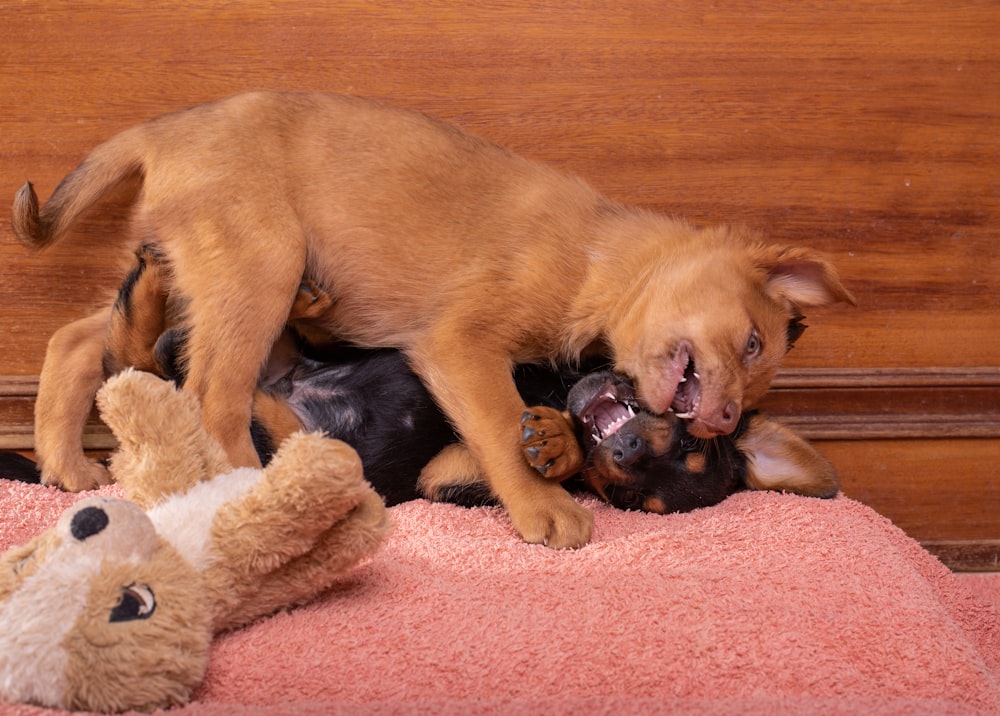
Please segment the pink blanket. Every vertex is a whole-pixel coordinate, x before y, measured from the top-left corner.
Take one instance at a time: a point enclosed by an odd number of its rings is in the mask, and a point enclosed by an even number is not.
[[[859,503],[843,497],[827,501],[770,493],[743,493],[713,508],[666,516],[621,512],[588,500],[597,515],[594,544],[570,553],[522,544],[499,509],[470,510],[418,501],[392,508],[397,527],[386,547],[319,602],[217,638],[206,680],[184,715],[378,713],[401,714],[610,714],[629,713],[754,714],[1000,714],[1000,608],[972,590],[891,523]],[[26,540],[53,520],[76,497],[45,488],[0,482],[0,549]],[[40,709],[9,706],[11,714],[38,714]]]

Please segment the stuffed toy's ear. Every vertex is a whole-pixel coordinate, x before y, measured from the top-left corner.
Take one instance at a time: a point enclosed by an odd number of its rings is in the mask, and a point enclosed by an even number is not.
[[[751,489],[786,491],[809,496],[828,498],[836,495],[839,490],[839,480],[833,465],[808,442],[780,423],[763,415],[759,414],[752,417],[746,430],[736,441],[738,447],[748,459],[747,484]]]
[[[149,373],[128,369],[110,378],[98,392],[97,403],[102,418],[118,439],[119,449],[112,455],[110,468],[113,476],[122,486],[128,498],[147,509],[167,496],[184,492],[196,483],[230,470],[231,466],[222,448],[203,428],[199,403],[194,396]]]

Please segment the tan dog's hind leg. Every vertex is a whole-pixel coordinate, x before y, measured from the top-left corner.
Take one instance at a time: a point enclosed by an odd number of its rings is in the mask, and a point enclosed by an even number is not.
[[[262,321],[259,335],[254,335],[249,323],[234,316],[231,322],[211,319],[197,321],[197,327],[190,330],[188,348],[188,377],[184,386],[201,399],[204,425],[209,433],[218,440],[235,466],[260,467],[260,462],[251,440],[250,429],[252,402],[262,363],[276,337]],[[213,311],[209,303],[194,309]]]
[[[103,361],[106,334],[110,317],[110,307],[60,328],[50,339],[40,377],[35,407],[35,451],[43,483],[59,486],[68,491],[88,490],[111,482],[111,476],[104,467],[84,456],[82,435],[97,392],[104,378]]]
[[[415,369],[462,436],[475,459],[482,467],[492,491],[505,506],[516,529],[526,541],[555,548],[577,548],[587,543],[591,537],[593,515],[574,500],[558,481],[544,479],[528,465],[521,450],[519,438],[520,419],[525,409],[514,384],[509,360],[485,344],[480,349],[469,339],[464,337],[454,341],[440,340],[436,350],[425,346],[410,353]]]

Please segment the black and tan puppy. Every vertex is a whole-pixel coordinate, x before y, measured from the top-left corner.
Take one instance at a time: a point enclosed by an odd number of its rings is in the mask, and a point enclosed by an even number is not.
[[[572,363],[588,352],[601,352],[636,383],[639,401],[655,414],[672,410],[689,421],[689,431],[704,438],[733,432],[742,412],[763,396],[786,350],[785,326],[801,308],[852,300],[830,263],[809,249],[768,245],[744,230],[719,227],[700,229],[663,216],[614,204],[579,179],[527,160],[424,115],[348,96],[257,92],[170,114],[127,130],[98,147],[59,185],[41,211],[30,184],[17,193],[13,211],[14,234],[36,249],[58,241],[97,200],[126,181],[138,183],[131,243],[151,239],[161,244],[172,265],[177,289],[187,300],[186,386],[202,400],[204,423],[237,466],[258,464],[249,429],[253,397],[261,368],[281,333],[303,278],[332,290],[332,301],[316,322],[320,331],[367,348],[399,348],[462,437],[524,540],[562,549],[589,541],[593,517],[556,484],[525,465],[515,427],[525,407],[511,377],[514,364],[552,360]],[[65,357],[55,351],[39,386],[36,434],[46,481],[87,487],[78,452],[53,449],[71,417],[58,410],[65,384],[53,382]],[[107,315],[81,320],[65,349],[84,362],[103,345]],[[95,368],[83,377],[78,397],[94,389]]]
[[[706,439],[691,436],[684,421],[671,414],[656,415],[639,408],[632,385],[608,370],[585,375],[570,390],[564,412],[544,405],[531,408],[522,418],[522,440],[527,460],[546,478],[562,480],[576,477],[588,488],[617,507],[658,513],[681,512],[718,503],[736,491],[747,489],[781,490],[818,497],[832,497],[839,491],[839,481],[832,465],[811,445],[778,422],[752,411],[743,414],[737,428],[729,435]]]

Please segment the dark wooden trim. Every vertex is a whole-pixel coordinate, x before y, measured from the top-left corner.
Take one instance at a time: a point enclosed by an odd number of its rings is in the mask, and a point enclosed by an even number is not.
[[[810,387],[831,388],[860,388],[973,387],[1000,388],[1000,367],[940,368],[885,367],[865,369],[819,368],[782,368],[771,385],[776,389],[797,389]]]
[[[972,572],[1000,572],[1000,540],[976,540],[974,541],[926,541],[921,543],[923,547],[933,554],[952,571]]]
[[[1000,438],[1000,367],[932,368],[814,369],[790,369],[780,372],[762,408],[808,438],[822,440],[918,439],[949,438]],[[26,450],[33,448],[33,403],[37,390],[37,376],[0,375],[0,448]],[[94,418],[85,433],[85,446],[94,449],[108,449],[114,445],[110,433]]]
[[[38,385],[38,376],[0,375],[0,449],[30,451],[34,446],[33,408]],[[86,426],[83,437],[84,447],[89,450],[106,450],[113,449],[116,443],[109,429],[101,423],[95,414]]]
[[[808,438],[832,440],[967,438],[1000,438],[1000,367],[977,367],[973,368],[878,368],[867,370],[807,369],[782,371],[775,379],[772,389],[761,407]]]

